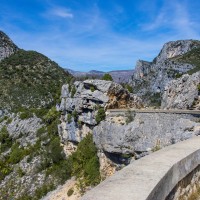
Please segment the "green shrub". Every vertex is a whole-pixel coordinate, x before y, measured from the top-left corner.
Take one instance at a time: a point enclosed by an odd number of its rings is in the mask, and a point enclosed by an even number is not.
[[[10,137],[6,127],[5,125],[1,130],[0,133],[0,152],[3,152],[8,149],[12,146],[12,138]]]
[[[56,107],[52,107],[44,117],[44,119],[47,123],[51,124],[50,123],[57,119],[60,115],[60,114],[56,109]]]
[[[35,191],[35,196],[34,194],[35,198],[33,199],[40,199],[48,193],[48,192],[53,190],[54,188],[55,190],[55,186],[52,184],[43,184],[45,185],[41,185],[43,186],[39,188]]]
[[[96,122],[99,123],[104,120],[106,116],[105,112],[103,108],[99,108],[97,114],[95,118]]]
[[[97,155],[97,150],[93,142],[93,139],[91,134],[89,134],[78,144],[77,151],[71,155],[70,159],[72,159],[73,166],[72,171],[72,175],[75,175],[78,179],[80,182],[81,190],[84,190],[85,187],[91,185],[97,185],[100,181],[99,165],[99,161]]]
[[[8,118],[6,123],[7,125],[11,123],[12,122],[12,118]]]
[[[200,84],[197,85],[198,92],[200,92]]]
[[[13,145],[11,149],[11,152],[9,158],[9,163],[14,164],[18,163],[21,159],[22,160],[25,155],[25,151],[23,149],[19,148],[19,143],[18,145],[17,143]]]
[[[27,111],[22,112],[19,116],[21,120],[29,119],[29,118],[33,117],[33,113],[29,110],[25,110]]]
[[[111,81],[113,81],[112,76],[109,74],[107,73],[106,72],[102,78],[102,80]]]
[[[37,130],[36,136],[39,137],[44,133],[46,132],[46,127],[44,126],[40,128]]]
[[[31,112],[35,113],[35,115],[39,118],[43,119],[43,118],[49,111],[50,110],[45,108],[42,108],[38,109],[31,109],[30,108]]]
[[[50,175],[58,179],[61,184],[64,184],[65,181],[71,177],[72,171],[72,164],[70,159],[66,159],[68,160],[62,160],[58,163],[54,164],[46,170],[46,176]]]
[[[0,181],[4,179],[6,176],[12,172],[12,167],[10,166],[9,165],[5,160],[1,159],[0,160]]]
[[[72,122],[72,116],[69,112],[67,115],[67,122],[70,123]]]
[[[136,111],[131,111],[129,108],[128,110],[125,114],[126,118],[126,124],[130,123],[130,122],[134,121],[136,113],[134,112]]]
[[[67,193],[68,197],[70,197],[74,192],[73,188],[70,188]]]
[[[133,87],[128,84],[126,84],[125,87],[130,93],[133,93]]]
[[[76,122],[78,118],[78,114],[76,110],[75,109],[72,113],[72,117],[73,117]]]
[[[94,92],[95,91],[95,87],[94,86],[90,86],[91,93],[92,92]]]
[[[54,138],[50,143],[48,147],[48,157],[52,159],[53,163],[57,163],[62,160],[64,159],[64,155],[62,150],[63,150],[61,146],[60,145],[60,140],[58,136]]]
[[[3,121],[8,119],[9,117],[8,116],[4,116],[4,117],[0,119],[0,123],[3,122]]]
[[[71,98],[73,98],[76,92],[76,89],[74,85],[71,91]]]
[[[19,177],[23,177],[25,174],[25,172],[19,167],[17,170],[17,172],[19,176]]]

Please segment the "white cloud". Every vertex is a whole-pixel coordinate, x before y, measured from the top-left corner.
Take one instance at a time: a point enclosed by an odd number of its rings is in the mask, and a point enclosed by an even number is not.
[[[154,32],[158,31],[163,28],[169,30],[180,39],[188,38],[197,38],[197,40],[200,36],[198,32],[199,32],[197,27],[199,23],[198,21],[198,24],[194,22],[188,10],[189,6],[186,1],[181,1],[181,2],[176,0],[170,1],[169,0],[164,3],[163,7],[160,8],[159,13],[155,15],[153,20],[146,24],[142,24],[141,26],[143,31],[154,31]]]
[[[53,15],[64,18],[73,18],[74,16],[71,11],[67,10],[69,9],[61,8],[55,8],[53,9],[49,12]]]

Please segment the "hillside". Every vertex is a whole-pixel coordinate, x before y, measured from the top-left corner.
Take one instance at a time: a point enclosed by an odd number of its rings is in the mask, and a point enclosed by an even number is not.
[[[59,99],[59,91],[62,84],[64,84],[69,76],[69,73],[66,72],[61,68],[54,62],[49,59],[45,56],[37,52],[33,51],[28,51],[20,50],[0,62],[0,82],[1,86],[0,91],[1,96],[0,103],[0,108],[2,109],[15,110],[21,107],[32,108],[48,107],[51,105],[55,105],[57,97]]]
[[[71,177],[71,167],[67,167],[71,163],[66,158],[60,143],[57,126],[59,122],[59,113],[56,109],[56,103],[60,101],[60,87],[72,77],[68,72],[66,72],[54,62],[45,56],[35,51],[27,51],[19,49],[5,34],[1,32],[0,37],[0,50],[2,51],[0,65],[0,120],[0,200],[16,199],[19,200],[38,200],[48,192],[64,182]]]

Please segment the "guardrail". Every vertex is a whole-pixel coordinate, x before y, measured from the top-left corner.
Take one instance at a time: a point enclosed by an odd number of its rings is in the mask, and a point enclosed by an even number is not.
[[[197,168],[200,164],[200,135],[191,139],[169,146],[161,150],[144,157],[134,162],[101,183],[96,187],[87,193],[82,197],[82,200],[149,200],[165,200],[167,196],[171,193],[178,183]]]
[[[130,111],[138,113],[170,113],[174,114],[172,113],[177,114],[195,114],[200,115],[200,110],[177,110],[175,109],[171,110],[155,109],[108,109],[107,111],[108,115],[109,113],[111,114],[118,113],[116,114],[120,113],[124,113]]]

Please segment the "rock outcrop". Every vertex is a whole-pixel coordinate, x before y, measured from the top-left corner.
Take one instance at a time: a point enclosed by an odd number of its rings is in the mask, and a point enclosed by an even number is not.
[[[92,131],[93,127],[97,125],[96,117],[100,108],[102,108],[105,110],[111,108],[122,108],[133,107],[138,108],[142,107],[141,99],[134,95],[130,93],[120,85],[111,81],[95,80],[88,80],[81,82],[77,81],[71,86],[67,85],[63,85],[62,90],[62,99],[61,104],[59,109],[62,113],[61,121],[63,121],[59,127],[59,132],[63,142],[71,142],[76,143],[81,141],[88,133]],[[74,146],[71,143],[70,146]]]
[[[14,53],[19,49],[12,41],[4,32],[0,31],[0,61],[5,58],[8,57]]]
[[[176,80],[171,81],[165,88],[165,90],[162,97],[162,103],[161,108],[166,109],[186,109],[191,108],[200,110],[200,72],[197,72],[192,75],[185,74],[180,78]]]
[[[189,62],[180,61],[179,57],[183,56],[192,50],[200,47],[200,41],[192,40],[178,40],[180,41],[170,42],[166,43],[159,54],[152,62],[148,62],[140,60],[136,63],[135,71],[132,77],[132,80],[130,80],[130,84],[133,86],[134,92],[145,100],[147,105],[160,106],[160,100],[163,93],[166,85],[171,81],[179,77],[183,74],[192,69],[196,67],[193,63]]]
[[[110,154],[110,158],[114,158],[115,159],[114,155],[131,155],[137,158],[146,154],[149,152],[157,150],[165,146],[173,144],[186,139],[190,138],[195,135],[200,135],[200,123],[197,123],[198,118],[196,118],[191,115],[180,114],[162,113],[136,113],[135,117],[132,122],[123,125],[118,123],[114,123],[110,121],[108,117],[97,126],[93,130],[93,135],[94,141],[98,149],[103,152]]]

